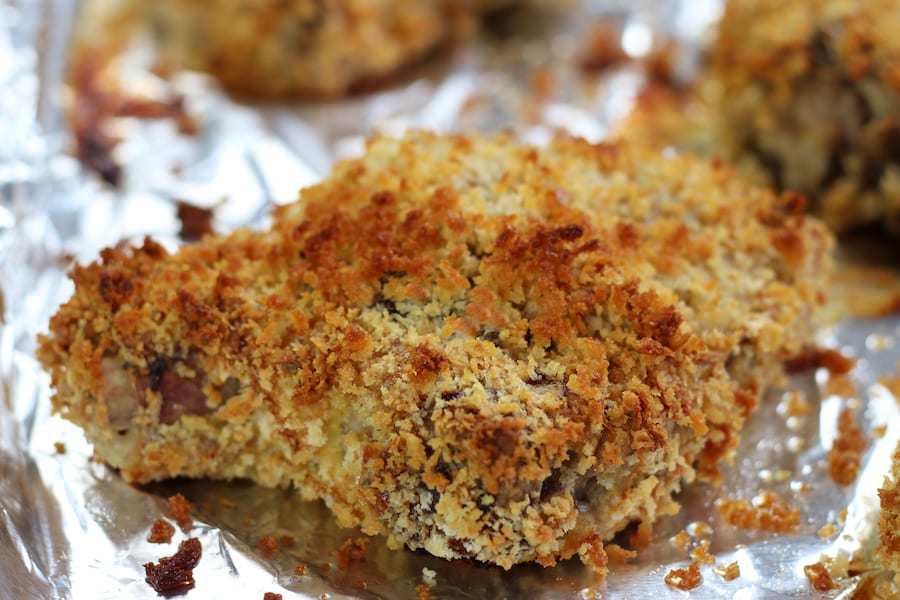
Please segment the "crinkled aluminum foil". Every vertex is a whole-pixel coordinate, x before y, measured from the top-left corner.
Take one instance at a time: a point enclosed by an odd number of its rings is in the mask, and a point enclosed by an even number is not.
[[[121,119],[116,124],[124,140],[114,152],[125,173],[121,189],[113,191],[96,182],[63,153],[59,84],[74,4],[72,0],[2,0],[0,6],[0,266],[6,317],[0,336],[0,598],[157,598],[144,579],[143,564],[174,553],[180,540],[198,536],[204,548],[189,598],[260,598],[270,590],[291,598],[416,598],[416,586],[434,577],[430,598],[684,597],[663,582],[668,569],[687,566],[688,557],[668,540],[694,521],[711,524],[710,550],[719,566],[738,561],[741,577],[727,582],[704,565],[702,585],[691,592],[691,597],[748,599],[813,596],[802,568],[825,554],[855,556],[862,574],[841,579],[832,596],[850,591],[876,572],[866,571],[877,536],[878,492],[900,434],[900,404],[878,380],[897,371],[900,354],[900,317],[845,321],[822,334],[823,342],[860,360],[851,374],[854,396],[829,395],[825,371],[792,378],[783,389],[771,390],[747,426],[735,463],[726,469],[720,490],[698,483],[681,495],[682,513],[657,523],[651,543],[630,564],[614,567],[604,588],[573,561],[551,569],[520,565],[509,572],[387,547],[375,538],[363,560],[338,569],[335,555],[342,542],[360,534],[337,527],[322,504],[300,502],[291,491],[263,489],[243,482],[171,481],[141,489],[124,484],[109,468],[90,460],[91,450],[78,429],[49,413],[49,382],[34,358],[35,337],[72,288],[64,275],[72,260],[91,260],[103,246],[151,235],[171,246],[179,242],[174,199],[215,208],[217,229],[264,225],[268,206],[294,199],[297,189],[321,179],[335,160],[360,152],[365,136],[375,129],[396,133],[412,126],[451,131],[513,129],[525,139],[539,143],[560,130],[598,140],[629,110],[643,78],[630,64],[589,78],[573,66],[584,27],[603,19],[621,29],[624,48],[635,56],[646,52],[654,34],[674,37],[690,47],[717,14],[719,0],[671,2],[576,2],[549,8],[524,23],[521,35],[486,35],[444,56],[403,83],[368,96],[326,103],[253,106],[230,101],[201,76],[181,73],[173,83],[203,124],[196,136],[180,135],[173,123]],[[763,490],[774,490],[803,512],[801,524],[791,535],[746,531],[724,524],[712,505],[719,496],[749,498]],[[871,440],[857,483],[844,489],[829,481],[826,464],[841,406],[858,403],[861,421]],[[194,505],[194,527],[163,546],[145,541],[152,521],[166,515],[166,496],[182,492]],[[783,410],[784,393],[800,390],[815,408],[808,417],[788,417]],[[535,102],[532,75],[550,68],[554,79],[546,98]],[[263,535],[283,539],[274,556],[264,556],[255,546]],[[148,90],[165,84],[142,72]],[[832,535],[820,535],[820,527],[835,525]],[[293,571],[300,562],[308,566],[303,576]]]

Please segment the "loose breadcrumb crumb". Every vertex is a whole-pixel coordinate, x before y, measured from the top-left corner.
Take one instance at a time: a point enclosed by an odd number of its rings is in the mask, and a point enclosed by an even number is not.
[[[67,450],[65,444],[62,442],[55,442],[54,444],[54,448],[57,454],[61,454],[59,455],[65,454]]]
[[[417,600],[430,600],[431,596],[431,586],[424,584],[418,584],[415,589],[416,591],[416,596]]]
[[[257,543],[257,549],[266,559],[271,558],[278,549],[278,542],[274,536],[262,536]]]
[[[294,568],[294,574],[298,576],[304,576],[306,573],[308,568],[306,563],[298,563]]]
[[[637,552],[622,547],[617,544],[608,544],[604,546],[607,555],[609,563],[618,566],[623,565],[637,556]]]
[[[352,562],[363,560],[368,550],[370,543],[370,538],[359,537],[346,540],[341,546],[337,552],[337,565],[339,569],[346,570]]]
[[[153,543],[170,543],[175,531],[174,526],[164,519],[158,519],[153,522],[147,541]]]
[[[842,486],[848,486],[855,481],[861,466],[862,456],[868,445],[868,440],[857,419],[856,412],[849,408],[844,408],[839,415],[838,424],[838,434],[828,455],[829,475],[834,482]]]
[[[726,581],[731,581],[740,577],[740,567],[738,561],[733,562],[723,566],[717,566],[712,570]]]
[[[202,552],[201,542],[196,538],[191,538],[181,543],[175,555],[161,558],[157,563],[148,563],[144,564],[147,583],[158,593],[166,595],[182,593],[194,587],[195,583],[193,576],[193,570],[199,562]]]
[[[785,501],[774,491],[763,491],[750,502],[745,499],[721,498],[716,501],[716,507],[722,517],[730,524],[743,529],[750,529],[780,532],[792,531],[800,523],[800,513],[799,509],[789,507]]]
[[[713,527],[708,523],[704,521],[698,521],[691,523],[687,526],[686,530],[689,535],[694,538],[704,538],[713,535],[715,531]]]
[[[283,597],[282,594],[271,592],[266,592],[264,595],[263,600],[282,600]]]
[[[436,582],[435,578],[437,574],[434,570],[424,567],[422,570],[422,581],[430,586],[434,586]]]
[[[835,536],[839,530],[836,525],[832,523],[828,523],[820,528],[817,533],[821,539],[828,539]]]
[[[887,431],[887,425],[881,425],[873,427],[871,434],[874,439],[879,439],[883,438]]]
[[[812,587],[819,591],[828,591],[837,588],[825,565],[821,562],[817,562],[803,567],[804,572]]]
[[[677,534],[669,539],[669,543],[674,547],[679,550],[683,552],[687,552],[690,542],[690,537],[686,531],[682,530]]]
[[[665,577],[665,583],[668,585],[684,591],[690,590],[699,586],[702,582],[702,576],[700,572],[700,567],[698,563],[691,563],[687,568],[681,569],[672,569]]]
[[[801,417],[808,416],[812,410],[812,405],[808,400],[805,393],[801,390],[792,390],[785,393],[777,408],[778,414],[785,417]]]
[[[715,556],[709,552],[710,542],[707,538],[701,541],[699,545],[690,552],[690,557],[693,562],[711,566],[715,564]]]
[[[182,530],[189,530],[193,524],[191,515],[192,507],[188,501],[181,493],[171,496],[168,500],[168,510],[169,514],[176,522]]]

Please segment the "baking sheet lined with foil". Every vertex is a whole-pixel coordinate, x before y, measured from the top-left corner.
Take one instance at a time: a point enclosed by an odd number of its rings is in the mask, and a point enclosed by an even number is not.
[[[361,533],[338,528],[322,504],[298,501],[294,492],[261,488],[245,482],[169,481],[142,488],[125,485],[111,469],[91,460],[91,449],[76,427],[49,413],[49,381],[34,358],[35,337],[72,289],[64,274],[74,261],[92,261],[102,247],[151,235],[171,248],[181,243],[178,202],[212,209],[215,230],[265,226],[270,205],[294,200],[297,190],[324,177],[335,160],[361,153],[365,137],[375,130],[397,133],[409,128],[473,131],[513,130],[525,140],[540,144],[558,131],[600,140],[626,115],[645,80],[637,59],[650,53],[654,39],[677,39],[687,51],[676,68],[689,71],[703,31],[715,18],[720,2],[574,2],[510,13],[507,21],[415,68],[391,87],[363,96],[329,102],[254,105],[229,99],[201,74],[179,73],[166,82],[144,67],[145,49],[130,47],[117,64],[127,90],[155,98],[182,95],[198,131],[184,134],[173,119],[110,118],[105,124],[122,140],[111,153],[122,174],[116,190],[81,172],[63,150],[60,120],[28,110],[29,102],[53,105],[59,69],[50,68],[67,31],[62,17],[73,2],[5,1],[0,27],[0,64],[13,65],[8,86],[0,86],[0,132],[16,127],[0,144],[0,250],[6,322],[0,334],[0,373],[3,382],[0,423],[0,598],[157,598],[156,592],[145,582],[143,564],[173,554],[181,540],[198,536],[204,548],[188,598],[262,598],[267,591],[286,597],[415,598],[427,583],[430,598],[684,597],[684,593],[663,583],[668,571],[689,564],[688,551],[669,540],[686,528],[688,550],[707,541],[716,563],[702,568],[703,583],[690,594],[698,598],[815,597],[803,569],[823,555],[851,558],[851,570],[826,597],[843,593],[882,575],[869,560],[877,540],[878,490],[900,436],[900,405],[886,376],[900,376],[900,314],[868,319],[847,318],[821,334],[823,343],[859,360],[839,386],[823,370],[795,375],[782,387],[769,392],[749,422],[733,465],[725,467],[721,489],[694,483],[679,496],[683,511],[656,524],[651,542],[626,564],[613,566],[604,586],[575,561],[546,569],[529,564],[507,571],[385,547],[384,540],[373,538],[363,559],[339,566],[339,547]],[[789,534],[742,530],[724,523],[713,505],[718,497],[750,498],[769,489],[802,511],[800,525]],[[830,481],[827,463],[843,407],[856,407],[869,443],[856,483],[843,487]],[[167,517],[166,498],[180,492],[194,505],[193,527],[162,546],[145,541],[153,520]],[[625,51],[621,61],[597,72],[585,68],[585,39],[598,27],[610,27]],[[727,582],[712,569],[737,561],[741,576]],[[814,408],[805,416],[784,408],[800,395]],[[265,535],[280,540],[273,554],[256,547]],[[627,531],[619,542],[630,548]]]

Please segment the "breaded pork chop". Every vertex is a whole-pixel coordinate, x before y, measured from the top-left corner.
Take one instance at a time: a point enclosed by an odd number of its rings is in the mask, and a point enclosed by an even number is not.
[[[75,294],[53,317],[38,354],[53,377],[55,411],[83,427],[98,456],[136,483],[177,476],[251,479],[265,486],[294,486],[302,497],[323,499],[342,523],[445,558],[469,557],[505,567],[531,560],[546,565],[575,554],[597,571],[606,569],[603,542],[634,520],[648,522],[678,509],[670,496],[699,474],[715,478],[719,461],[728,456],[763,387],[779,378],[781,361],[811,344],[832,239],[817,221],[803,215],[802,200],[749,187],[726,168],[687,156],[664,158],[622,143],[595,144],[560,138],[541,148],[521,145],[511,138],[413,133],[402,139],[375,138],[362,158],[339,163],[328,181],[302,191],[299,202],[276,209],[269,231],[240,230],[169,253],[148,238],[142,246],[105,249],[99,261],[74,269]]]

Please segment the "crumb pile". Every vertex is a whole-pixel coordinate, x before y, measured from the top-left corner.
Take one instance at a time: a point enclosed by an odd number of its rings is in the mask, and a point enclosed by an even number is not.
[[[717,38],[709,52],[711,64],[709,73],[715,86],[713,111],[720,122],[716,135],[724,153],[777,187],[807,193],[816,203],[812,206],[833,229],[840,231],[879,221],[900,227],[900,70],[900,37],[900,5],[894,0],[851,2],[844,0],[728,0]]]
[[[727,168],[685,156],[666,158],[626,144],[557,139],[543,149],[521,145],[509,137],[440,136],[418,132],[401,139],[375,138],[363,158],[340,163],[326,182],[303,191],[299,202],[276,209],[271,230],[206,238],[171,255],[155,242],[106,249],[98,262],[74,268],[75,295],[54,315],[38,355],[53,377],[55,411],[83,427],[97,454],[135,483],[177,476],[251,479],[263,485],[294,486],[305,499],[323,498],[341,524],[446,558],[468,557],[506,567],[530,560],[546,565],[576,555],[595,570],[605,570],[603,543],[633,520],[648,523],[678,508],[670,496],[699,475],[716,479],[718,463],[735,449],[740,428],[766,385],[781,376],[781,363],[811,345],[832,238],[792,195],[779,197],[744,184]]]

